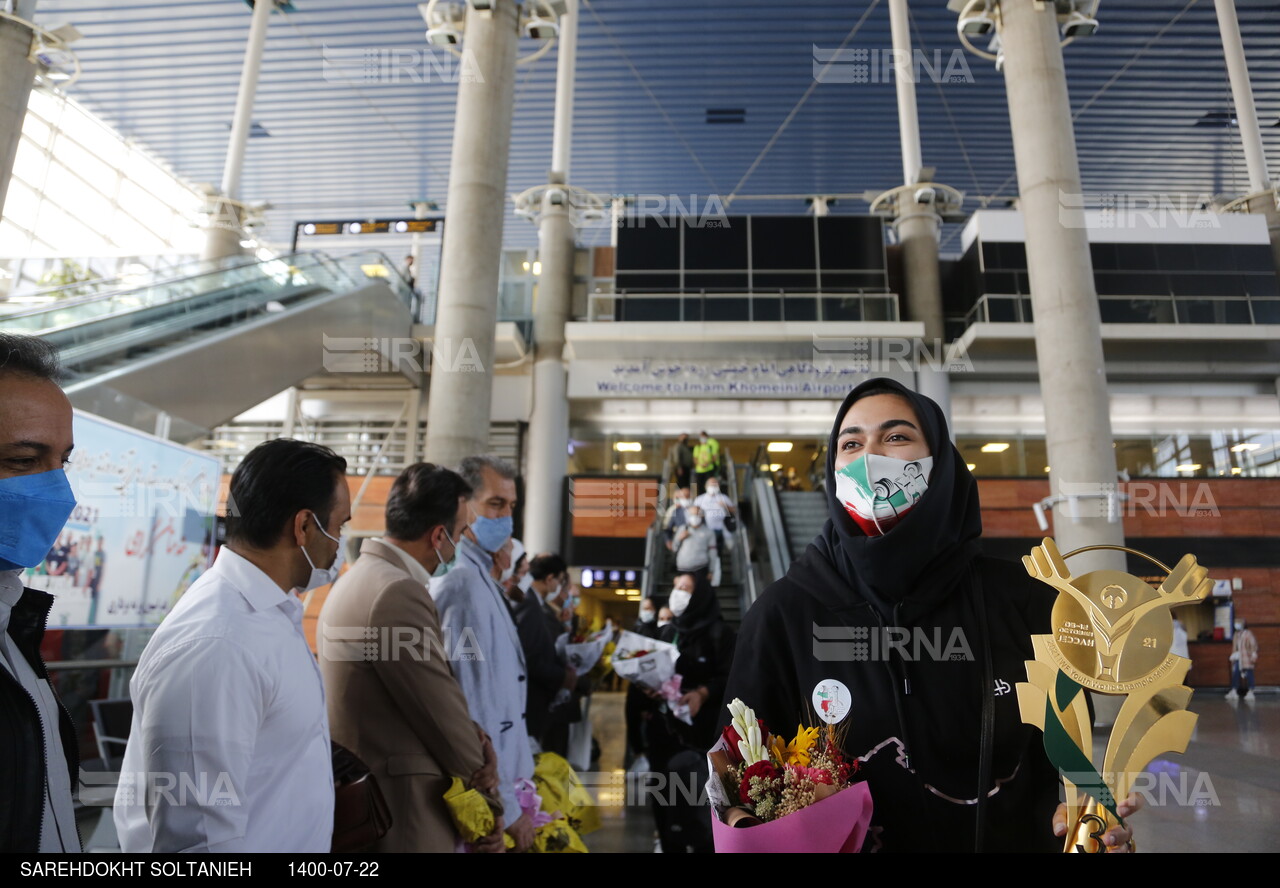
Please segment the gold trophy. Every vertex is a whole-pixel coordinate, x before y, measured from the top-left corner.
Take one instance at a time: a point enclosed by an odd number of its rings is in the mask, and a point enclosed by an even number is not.
[[[1103,852],[1102,835],[1121,820],[1115,809],[1128,795],[1137,774],[1155,757],[1167,752],[1185,752],[1198,716],[1186,710],[1192,691],[1182,683],[1192,661],[1170,653],[1173,635],[1171,608],[1204,600],[1213,584],[1192,554],[1185,555],[1173,570],[1141,552],[1118,546],[1090,546],[1068,553],[1065,557],[1096,549],[1118,549],[1149,559],[1168,575],[1158,588],[1121,571],[1098,570],[1073,578],[1053,539],[1049,538],[1022,560],[1030,575],[1056,588],[1059,594],[1052,613],[1052,634],[1031,636],[1036,659],[1026,663],[1029,681],[1016,685],[1022,721],[1041,729],[1049,758],[1064,777],[1068,822],[1064,852]],[[1101,773],[1094,768],[1091,725],[1084,689],[1125,698],[1108,739]]]

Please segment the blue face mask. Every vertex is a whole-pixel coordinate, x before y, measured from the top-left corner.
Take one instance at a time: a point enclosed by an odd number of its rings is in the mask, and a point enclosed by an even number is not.
[[[47,472],[0,479],[0,571],[34,567],[44,560],[76,505],[76,501],[64,470],[57,469]]]
[[[495,519],[488,518],[484,516],[478,516],[470,526],[473,534],[481,548],[490,553],[496,552],[513,534],[513,520],[511,516]]]
[[[456,566],[458,554],[456,544],[446,530],[445,535],[453,547],[453,556],[447,563],[442,557],[438,549],[433,548],[439,563],[432,573],[432,578],[439,578],[444,576]]]

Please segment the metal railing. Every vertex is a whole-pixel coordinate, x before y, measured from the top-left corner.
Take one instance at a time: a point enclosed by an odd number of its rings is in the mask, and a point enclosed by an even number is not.
[[[751,321],[774,322],[799,321],[817,322],[836,321],[898,321],[900,316],[897,294],[860,290],[846,292],[785,290],[769,291],[717,291],[713,290],[679,291],[649,290],[638,292],[622,291],[591,294],[588,303],[588,321]],[[733,306],[734,300],[746,305]]]
[[[1098,296],[1103,323],[1183,324],[1212,323],[1239,325],[1280,324],[1280,299],[1248,296],[1199,297],[1181,296],[1106,296]],[[983,294],[964,317],[965,328],[975,323],[1029,323],[1033,321],[1032,299],[1027,295]]]

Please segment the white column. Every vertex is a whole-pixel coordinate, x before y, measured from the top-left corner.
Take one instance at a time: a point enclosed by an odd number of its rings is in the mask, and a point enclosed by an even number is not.
[[[567,394],[567,373],[563,358],[565,325],[569,318],[574,278],[575,234],[568,200],[552,201],[551,188],[543,200],[539,232],[541,272],[534,315],[534,403],[530,419],[528,467],[524,519],[524,541],[529,552],[559,551],[565,514],[563,493],[567,469],[569,406]],[[571,0],[560,21],[551,180],[552,184],[567,184],[570,164],[576,59],[577,1]]]
[[[2,213],[16,153],[18,148],[29,97],[35,75],[35,66],[28,60],[33,34],[30,29],[10,20],[0,20],[0,213]],[[34,15],[36,0],[19,0],[14,13],[29,22]]]
[[[479,76],[459,82],[446,211],[448,233],[445,237],[434,334],[434,349],[429,394],[425,460],[452,468],[464,458],[488,450],[492,392],[494,340],[513,103],[517,37],[517,8],[514,0],[495,0],[491,11],[481,13],[468,4],[463,53],[471,53]]]
[[[1280,273],[1280,210],[1277,209],[1273,183],[1269,175],[1251,84],[1235,7],[1234,0],[1214,0],[1223,43],[1224,56],[1231,85],[1237,122],[1250,182],[1250,193],[1269,192],[1250,202],[1249,210],[1266,216],[1276,267]]]
[[[939,258],[938,232],[940,220],[932,204],[917,202],[913,192],[903,192],[898,199],[896,228],[901,248],[907,317],[924,324],[925,353],[937,355],[944,363],[940,366],[922,366],[917,368],[917,389],[937,401],[950,421],[950,385],[942,348],[944,335]],[[890,0],[889,5],[904,184],[911,185],[918,182],[923,166],[914,78],[913,50],[910,38],[907,0]]]
[[[276,0],[257,0],[253,7],[248,43],[243,65],[221,185],[221,197],[238,201],[243,167],[252,120],[253,107],[266,37],[269,17]],[[212,226],[207,230],[206,241],[202,254],[202,259],[213,259],[240,254],[241,231]],[[216,214],[226,222],[238,225],[240,221],[239,213],[228,205],[218,202],[222,212]]]
[[[1026,249],[1035,320],[1035,342],[1045,414],[1052,494],[1113,492],[1117,480],[1100,330],[1100,316],[1084,219],[1078,198],[1082,190],[1059,34],[1053,4],[1040,9],[1028,0],[1001,3],[1004,71],[1022,210],[1026,229]],[[1124,544],[1122,524],[1109,522],[1101,499],[1080,500],[1081,519],[1072,521],[1066,503],[1056,507],[1052,533],[1062,551],[1095,544]],[[1102,551],[1072,560],[1073,574],[1100,568],[1125,569],[1123,553]]]

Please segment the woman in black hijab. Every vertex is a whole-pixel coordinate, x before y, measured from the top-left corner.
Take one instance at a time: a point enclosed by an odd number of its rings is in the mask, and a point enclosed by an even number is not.
[[[1048,632],[1054,593],[1028,576],[1022,566],[986,558],[980,554],[981,516],[976,482],[949,438],[944,414],[934,402],[889,379],[872,379],[854,389],[841,405],[829,441],[826,488],[829,517],[821,532],[781,580],[769,587],[745,615],[740,639],[752,656],[736,660],[724,700],[742,699],[774,732],[790,734],[794,726],[839,723],[845,755],[859,759],[861,775],[869,781],[875,811],[867,847],[893,851],[1058,851],[1063,847],[1055,817],[1060,787],[1057,771],[1047,760],[1038,731],[1022,723],[1014,687],[1025,678],[1024,661],[1032,659],[1031,634]],[[1128,832],[1112,832],[1117,847],[1128,841]]]
[[[682,679],[680,704],[690,707],[692,726],[675,718],[666,706],[651,719],[649,740],[652,770],[667,774],[665,790],[656,801],[655,815],[664,853],[709,852],[713,850],[709,807],[697,803],[708,776],[706,751],[713,745],[734,654],[735,633],[723,620],[715,592],[704,580],[698,582],[693,573],[676,574],[668,604],[674,615],[674,641],[680,654],[675,669]]]

